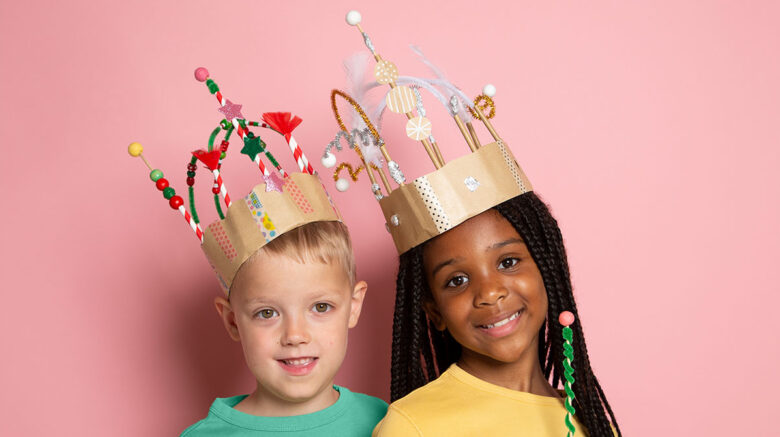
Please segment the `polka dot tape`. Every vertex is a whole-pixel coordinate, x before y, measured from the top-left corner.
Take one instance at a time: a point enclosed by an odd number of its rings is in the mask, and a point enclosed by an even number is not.
[[[223,227],[221,221],[216,221],[208,226],[208,230],[210,231],[217,241],[224,255],[231,261],[237,256],[237,252],[232,244]]]
[[[512,157],[508,152],[503,142],[499,140],[497,143],[501,152],[510,171],[516,183],[520,189],[524,193],[530,191],[523,181],[518,172],[518,168],[516,163]]]
[[[416,103],[416,98],[411,88],[404,86],[397,86],[388,93],[386,97],[386,103],[388,108],[395,113],[407,113],[412,111]]]
[[[444,211],[436,194],[426,176],[415,179],[414,184],[426,206],[430,216],[433,220],[439,233],[443,233],[451,228],[449,219]]]
[[[310,203],[297,185],[292,179],[287,179],[284,185],[285,192],[289,194],[295,202],[298,207],[302,213],[307,214],[314,212],[314,208],[312,207]]]

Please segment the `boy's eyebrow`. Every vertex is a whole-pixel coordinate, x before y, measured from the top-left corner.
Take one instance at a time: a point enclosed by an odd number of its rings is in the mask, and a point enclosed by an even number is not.
[[[488,247],[488,250],[492,250],[501,248],[511,244],[520,243],[524,244],[524,241],[520,238],[512,238],[510,239],[496,243]]]
[[[435,266],[435,267],[432,271],[431,276],[435,276],[437,272],[443,268],[456,262],[462,260],[461,256],[460,257],[452,258],[442,262]]]

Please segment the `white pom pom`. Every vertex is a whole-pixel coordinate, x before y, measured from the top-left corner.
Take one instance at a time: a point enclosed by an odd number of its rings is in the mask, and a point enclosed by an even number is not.
[[[343,178],[339,178],[336,182],[336,189],[341,192],[342,192],[346,191],[349,187],[349,182],[347,179]]]
[[[488,84],[483,87],[483,92],[486,96],[491,97],[495,96],[496,92],[496,88],[493,84]]]
[[[362,21],[362,17],[360,13],[356,10],[352,10],[347,13],[346,17],[346,21],[349,25],[354,26],[358,24]]]
[[[335,166],[336,164],[336,158],[334,154],[329,152],[328,151],[326,155],[322,157],[321,161],[322,165],[326,168],[331,168]]]

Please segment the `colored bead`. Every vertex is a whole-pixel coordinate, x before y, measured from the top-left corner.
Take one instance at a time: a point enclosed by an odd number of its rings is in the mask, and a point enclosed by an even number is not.
[[[207,79],[206,83],[211,94],[215,94],[218,90],[219,92],[219,88],[215,82],[211,79]]]
[[[219,186],[215,184],[212,189],[213,194],[219,194],[220,190]]]
[[[176,196],[171,197],[169,201],[169,205],[174,209],[179,209],[183,204],[183,200],[180,196],[176,195]]]
[[[141,155],[143,151],[143,147],[140,143],[136,142],[132,142],[128,147],[128,152],[131,156],[136,157],[140,156]]]
[[[162,171],[158,169],[155,169],[150,172],[150,179],[155,182],[160,179],[163,178],[164,175]]]
[[[223,130],[228,130],[232,125],[233,124],[229,121],[225,119],[224,119],[220,122],[220,126],[221,126]]]
[[[195,171],[188,171],[187,173],[187,177],[190,178],[191,178],[195,177],[196,173]]]
[[[559,323],[563,326],[569,326],[574,322],[575,318],[575,317],[572,312],[566,311],[564,311],[560,313],[559,318]]]
[[[223,150],[220,155],[220,159],[224,159],[226,155],[226,154]]]
[[[193,186],[195,181],[196,180],[192,177],[188,177],[186,180],[187,185],[189,186]]]
[[[161,178],[156,181],[156,186],[158,190],[162,191],[169,187],[169,183],[166,178]]]
[[[227,151],[229,146],[229,142],[223,140],[221,143],[220,147],[222,152],[226,152]]]
[[[175,194],[175,190],[171,187],[167,187],[163,190],[163,194],[166,199],[171,199]]]
[[[190,171],[195,172],[197,168],[195,164],[190,163],[190,164],[187,165],[187,169]]]
[[[194,74],[197,81],[202,82],[206,81],[209,77],[209,73],[207,69],[203,67],[200,67],[195,70]]]

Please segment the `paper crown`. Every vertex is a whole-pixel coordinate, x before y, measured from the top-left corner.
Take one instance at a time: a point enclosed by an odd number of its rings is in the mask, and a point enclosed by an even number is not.
[[[159,169],[152,169],[143,154],[143,147],[138,143],[131,143],[127,150],[131,156],[141,157],[150,171],[150,177],[172,208],[180,212],[200,242],[203,250],[215,272],[222,288],[227,293],[240,266],[261,247],[288,231],[309,223],[320,221],[341,221],[341,217],[320,180],[292,135],[292,131],[301,123],[302,119],[287,112],[264,113],[261,121],[249,121],[242,115],[242,105],[233,103],[225,98],[205,68],[195,70],[195,79],[206,84],[211,94],[215,95],[220,105],[218,109],[224,118],[211,133],[207,148],[194,151],[187,167],[189,210],[184,206],[184,200],[178,195]],[[235,130],[244,144],[240,154],[247,155],[262,173],[263,181],[238,201],[232,201],[221,174],[222,164],[228,150],[230,137]],[[202,230],[195,205],[194,185],[198,161],[212,173],[214,201],[219,218]],[[266,147],[265,142],[251,131],[249,127],[262,127],[283,135],[298,165],[299,172],[287,173]],[[217,148],[214,143],[221,132],[224,136]],[[222,211],[221,202],[225,203],[226,213]],[[263,156],[271,164],[266,166]]]
[[[496,88],[489,84],[478,97],[472,101],[456,87],[414,46],[413,49],[434,72],[438,78],[428,79],[399,75],[397,67],[379,55],[369,37],[360,26],[361,16],[357,11],[350,11],[346,18],[348,24],[357,27],[376,62],[374,70],[375,83],[363,86],[362,71],[366,67],[358,61],[346,66],[352,82],[353,97],[339,89],[331,92],[331,104],[340,130],[333,141],[326,147],[322,160],[323,166],[332,167],[337,163],[331,149],[342,150],[341,139],[345,138],[358,155],[362,163],[356,170],[348,163],[340,163],[334,172],[337,189],[344,192],[349,186],[348,180],[338,175],[346,168],[355,182],[360,171],[365,170],[371,180],[371,189],[384,214],[387,227],[400,254],[509,199],[532,190],[531,184],[509,150],[489,121],[495,114],[495,105],[492,99]],[[373,113],[373,120],[381,120],[385,108],[407,116],[406,132],[408,137],[421,142],[436,170],[407,183],[399,165],[391,159],[385,143],[361,102],[363,94],[369,89],[385,83],[390,89]],[[431,125],[422,102],[421,89],[427,90],[446,107],[466,142],[471,152],[446,164],[431,131]],[[347,129],[338,110],[336,97],[344,98],[354,109],[353,130]],[[483,122],[494,141],[482,146],[471,121],[473,116]],[[393,190],[385,170],[396,185]]]

